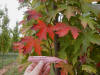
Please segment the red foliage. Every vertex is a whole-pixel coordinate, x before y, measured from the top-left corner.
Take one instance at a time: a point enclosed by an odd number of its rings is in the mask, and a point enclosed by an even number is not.
[[[40,40],[44,40],[42,39],[46,40],[47,38],[47,32],[52,39],[53,41],[54,37],[53,26],[49,25],[47,26],[43,21],[39,20],[38,19],[38,24],[36,26],[35,24],[33,28],[34,30],[38,30],[40,31],[36,34]]]
[[[14,50],[18,49],[20,54],[21,53],[24,51],[22,49],[24,46],[22,43],[18,42],[14,43],[13,44],[13,49],[16,49]]]
[[[76,39],[78,37],[80,30],[79,30],[75,27],[71,27],[71,29],[70,29],[74,39]]]
[[[23,50],[23,53],[26,54],[31,52],[33,47],[34,47],[35,51],[38,55],[41,55],[41,51],[42,49],[40,45],[41,43],[41,41],[37,39],[35,39],[31,36],[27,36],[23,38],[22,39],[19,43],[14,43],[14,49]]]
[[[37,37],[38,35],[38,39],[35,39],[31,36],[29,36],[22,38],[20,42],[15,44],[14,45],[15,49],[18,49],[20,52],[22,50],[24,54],[29,53],[30,53],[33,47],[34,47],[36,54],[37,52],[40,56],[41,54],[41,49],[42,49],[40,45],[42,43],[39,41],[44,39],[45,41],[47,38],[47,33],[51,39],[54,40],[54,30],[55,32],[55,33],[59,35],[59,37],[62,37],[68,34],[68,33],[70,30],[72,34],[74,39],[76,39],[78,36],[80,31],[75,27],[70,26],[63,23],[56,23],[56,25],[54,26],[48,24],[47,26],[43,21],[39,20],[37,20],[38,22],[39,23],[35,25],[30,29],[35,29],[33,30],[38,31],[36,34]],[[34,11],[28,11],[28,13],[32,16],[33,16],[34,19],[38,19],[39,17],[39,15],[35,12],[37,11],[32,10]],[[25,21],[20,22],[22,23]]]
[[[61,75],[68,75],[68,71],[66,67],[66,63],[60,62],[56,64],[55,67],[57,68],[61,68],[60,73],[61,71]]]
[[[36,11],[34,10],[28,10],[26,13],[28,14],[27,19],[27,20],[34,19],[36,20],[40,18],[41,16],[42,18],[42,15]]]
[[[72,34],[74,39],[76,39],[78,37],[80,30],[78,28],[67,25],[63,23],[58,23],[54,26],[54,30],[57,32],[55,33],[59,35],[59,37],[62,37],[68,34],[68,33],[70,30]]]
[[[76,39],[78,37],[80,30],[79,30],[75,27],[70,26],[63,23],[58,23],[54,26],[49,25],[47,26],[43,21],[39,20],[38,19],[38,24],[33,26],[32,29],[37,30],[35,31],[39,30],[39,31],[36,35],[38,36],[40,40],[44,40],[42,39],[46,40],[47,38],[47,33],[48,33],[50,37],[54,40],[54,32],[52,31],[57,31],[55,33],[59,35],[59,37],[62,37],[68,34],[68,33],[70,30],[72,34],[74,39]]]

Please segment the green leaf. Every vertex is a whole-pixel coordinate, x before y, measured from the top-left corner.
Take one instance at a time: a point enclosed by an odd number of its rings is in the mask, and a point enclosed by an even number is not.
[[[86,51],[88,47],[89,47],[92,42],[92,44],[96,44],[100,45],[100,35],[98,33],[97,35],[95,31],[88,31],[84,33],[83,42],[82,41],[83,47],[82,46],[83,50],[85,50]]]
[[[78,39],[75,40],[74,45],[74,50],[73,54],[75,54],[75,56],[77,52],[78,53],[82,43],[83,37],[81,36],[79,36]]]
[[[93,13],[98,17],[100,13],[100,5],[98,4],[93,4],[89,3],[84,0],[80,0],[82,8],[82,11],[87,13],[91,11]]]
[[[88,25],[93,31],[95,29],[95,25],[97,25],[97,24],[94,20],[94,18],[92,18],[90,13],[85,13],[81,16],[80,17],[81,23],[84,28],[88,27],[86,26]]]
[[[89,73],[95,73],[96,75],[96,71],[97,72],[95,67],[88,65],[82,65],[82,70],[83,70]]]
[[[64,49],[63,49],[59,51],[59,57],[63,59],[65,59],[67,57],[66,53]]]
[[[94,44],[100,45],[100,35],[99,34],[95,34],[90,37],[90,41]],[[91,37],[92,37],[92,38],[91,39]]]

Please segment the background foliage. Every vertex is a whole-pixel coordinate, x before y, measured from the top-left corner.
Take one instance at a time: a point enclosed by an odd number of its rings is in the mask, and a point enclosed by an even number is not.
[[[4,53],[11,52],[13,51],[12,46],[13,42],[19,41],[18,38],[19,40],[19,35],[18,26],[17,24],[13,31],[11,28],[10,30],[9,25],[9,20],[10,22],[8,15],[8,10],[6,7],[3,11],[3,9],[0,9],[0,53]]]

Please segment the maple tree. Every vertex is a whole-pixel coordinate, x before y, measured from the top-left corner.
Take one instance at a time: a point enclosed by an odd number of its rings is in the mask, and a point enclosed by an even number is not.
[[[93,75],[91,74],[96,75],[100,74],[99,72],[100,68],[99,66],[100,62],[100,38],[100,34],[99,36],[100,30],[100,14],[99,5],[99,0],[19,0],[20,4],[20,8],[27,7],[28,7],[27,11],[25,12],[23,20],[18,24],[22,24],[21,32],[22,32],[24,36],[19,42],[15,43],[14,44],[14,48],[18,50],[22,55],[23,53],[23,57],[26,56],[25,59],[26,59],[30,56],[39,56],[37,55],[46,56],[52,56],[52,57],[49,62],[52,61],[51,59],[53,59],[54,62],[55,60],[55,58],[53,58],[55,56],[63,60],[67,60],[67,63],[62,62],[54,63],[55,65],[56,66],[52,66],[55,68],[54,73],[54,75]],[[98,4],[94,4],[91,2],[96,1],[97,1]],[[38,61],[39,61],[37,57],[36,57]],[[47,60],[48,61],[49,57]]]

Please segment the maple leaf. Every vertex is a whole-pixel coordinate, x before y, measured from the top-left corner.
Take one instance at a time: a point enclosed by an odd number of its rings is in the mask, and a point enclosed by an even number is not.
[[[34,39],[33,47],[35,48],[35,52],[39,54],[40,56],[41,54],[42,47],[40,46],[41,42],[40,40],[36,39]]]
[[[87,27],[88,23],[88,19],[82,16],[81,18],[80,16],[81,23],[84,29]]]
[[[15,50],[18,49],[22,49],[24,46],[22,43],[18,42],[14,43],[13,42],[13,47]]]
[[[31,52],[33,45],[33,38],[32,40],[27,42],[27,44],[26,42],[24,48],[23,46],[24,52],[22,53],[26,54]]]
[[[34,47],[36,54],[37,52],[40,56],[41,55],[41,51],[42,49],[40,45],[41,43],[41,41],[37,39],[35,39],[31,36],[29,36],[25,37],[23,40],[22,38],[22,42],[26,42],[26,46],[25,44],[24,49],[25,53],[29,52],[33,49],[31,48]]]
[[[28,14],[27,19],[28,20],[32,19],[32,18],[36,20],[40,18],[41,16],[42,18],[42,15],[36,11],[34,10],[28,10],[26,13]]]
[[[73,8],[72,7],[68,7],[66,11],[65,10],[64,14],[68,19],[68,20],[72,17],[70,16],[74,16],[75,15],[73,11]]]
[[[47,26],[43,21],[39,20],[38,19],[38,24],[36,25],[34,25],[33,29],[37,31],[38,30],[40,31],[35,34],[39,37],[40,40],[44,40],[42,39],[46,40],[47,38],[47,32],[52,39],[53,41],[54,39],[54,37],[53,26],[49,25]]]
[[[42,49],[40,45],[41,43],[41,41],[37,39],[35,39],[31,36],[25,36],[27,37],[22,38],[20,42],[18,43],[16,43],[14,48],[18,49],[19,50],[23,50],[24,55],[25,54],[30,53],[33,47],[34,47],[35,51],[38,55],[41,55],[41,51]]]
[[[63,36],[67,35],[70,29],[69,25],[68,27],[66,27],[56,32],[56,34],[60,35],[59,36],[59,37],[63,37]]]
[[[70,30],[72,34],[74,39],[76,39],[78,37],[79,33],[77,33],[81,31],[75,27],[70,26],[63,23],[57,23],[54,27],[53,29],[57,32],[54,32],[60,36],[58,37],[62,37],[68,34],[68,33]]]
[[[85,30],[86,26],[87,28],[88,23],[85,21],[81,21],[81,23]]]
[[[96,68],[94,66],[88,65],[82,65],[82,70],[83,70],[89,73],[93,73],[96,74],[97,72]]]
[[[65,26],[67,25],[63,23],[58,22],[60,23],[56,23],[55,27],[54,25],[54,30],[58,31],[55,33],[59,35],[59,37],[62,37],[66,35],[70,29],[70,27],[69,26]]]
[[[55,67],[57,68],[61,68],[61,72],[60,70],[61,74],[62,75],[68,75],[68,71],[70,74],[70,75],[74,75],[73,69],[72,65],[71,65],[67,63],[67,64],[63,62],[60,62],[56,64]]]
[[[71,29],[70,29],[74,39],[76,39],[78,37],[79,33],[77,33],[81,31],[75,27],[71,27]]]
[[[22,49],[24,46],[22,43],[18,42],[14,43],[13,44],[13,49],[15,50],[19,50],[19,53],[22,53],[24,51]]]
[[[60,23],[56,23],[56,24],[53,28],[53,30],[57,30],[55,31],[60,30],[66,27],[66,24],[64,23],[58,22]]]

